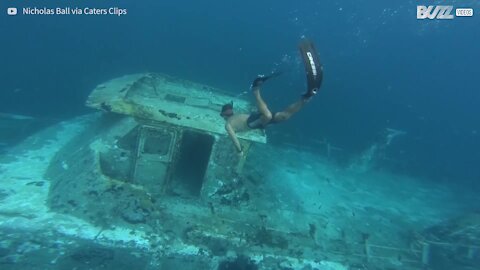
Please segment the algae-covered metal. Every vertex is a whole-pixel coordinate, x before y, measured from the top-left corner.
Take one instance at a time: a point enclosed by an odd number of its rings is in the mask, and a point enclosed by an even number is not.
[[[87,106],[130,119],[119,121],[112,119],[110,131],[105,133],[102,142],[97,144],[97,148],[101,173],[111,178],[142,187],[149,193],[158,196],[167,193],[206,198],[218,190],[218,184],[234,178],[242,170],[245,158],[239,158],[225,131],[224,119],[218,114],[223,104],[233,101],[237,110],[247,112],[254,109],[248,101],[240,99],[212,87],[160,74],[147,73],[123,76],[109,81],[96,87],[88,97]],[[238,135],[245,149],[249,149],[251,142],[266,143],[266,137],[262,130],[254,130]]]
[[[171,77],[167,75],[151,73],[124,76],[109,81],[96,87],[88,98],[86,105],[93,108],[129,115],[142,120],[166,123],[176,126],[195,129],[201,131],[217,134],[225,134],[224,120],[218,115],[223,104],[233,101],[237,111],[250,111],[254,109],[248,101],[233,96],[213,87]],[[266,143],[266,137],[262,130],[254,130],[238,134],[239,138],[255,142]]]

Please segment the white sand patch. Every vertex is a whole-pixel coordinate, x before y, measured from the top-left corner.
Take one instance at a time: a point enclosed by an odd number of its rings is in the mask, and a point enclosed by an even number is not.
[[[97,114],[80,117],[68,122],[62,122],[48,129],[54,131],[54,134],[48,134],[48,138],[41,138],[43,131],[29,138],[31,144],[35,144],[35,149],[25,151],[12,162],[0,164],[0,170],[2,174],[0,180],[2,190],[9,195],[0,202],[0,228],[29,231],[52,230],[60,233],[85,239],[93,239],[97,237],[102,240],[111,242],[122,241],[127,242],[133,240],[137,246],[147,247],[148,241],[140,234],[131,235],[129,229],[121,228],[101,231],[101,229],[83,220],[67,215],[50,212],[47,203],[49,188],[50,183],[43,178],[51,160],[58,151],[76,135],[82,132],[87,128],[89,123],[97,118]],[[14,155],[16,151],[12,151],[9,155]],[[68,170],[68,164],[63,168]],[[42,185],[35,184],[42,181]]]

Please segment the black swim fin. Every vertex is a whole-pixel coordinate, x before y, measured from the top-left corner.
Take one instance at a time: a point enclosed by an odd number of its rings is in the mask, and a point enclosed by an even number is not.
[[[320,87],[322,83],[323,77],[323,68],[321,64],[320,59],[314,45],[310,40],[306,39],[302,39],[299,45],[299,49],[303,60],[306,72],[307,80],[307,92],[302,97],[309,98],[316,94]]]
[[[258,77],[253,80],[251,87],[252,90],[256,89],[262,85],[266,80],[280,76],[283,72],[279,71],[275,71],[268,75],[258,75]]]

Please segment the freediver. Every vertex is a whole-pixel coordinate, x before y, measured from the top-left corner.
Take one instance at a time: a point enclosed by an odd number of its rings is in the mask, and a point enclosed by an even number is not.
[[[302,39],[299,48],[304,64],[306,70],[307,84],[307,91],[303,94],[299,100],[289,106],[285,110],[278,112],[272,112],[262,98],[260,92],[261,87],[266,80],[279,76],[281,73],[277,72],[266,76],[260,75],[252,82],[251,89],[256,101],[256,106],[258,111],[250,114],[234,114],[233,105],[233,101],[223,106],[220,114],[226,121],[225,128],[237,151],[238,155],[243,156],[243,149],[236,135],[239,132],[243,132],[254,129],[264,129],[270,125],[286,121],[293,115],[303,108],[317,92],[321,85],[323,77],[323,68],[321,64],[316,50],[312,42],[307,39]]]

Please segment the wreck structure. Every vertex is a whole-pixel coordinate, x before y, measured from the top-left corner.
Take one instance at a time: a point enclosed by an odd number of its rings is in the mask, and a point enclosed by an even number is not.
[[[375,236],[368,222],[357,222],[353,213],[353,219],[332,223],[332,212],[325,212],[320,204],[307,208],[302,205],[302,198],[288,203],[272,200],[271,191],[261,185],[265,174],[256,166],[249,163],[249,159],[262,160],[251,147],[266,147],[267,137],[261,129],[238,134],[245,151],[245,158],[239,158],[224,128],[224,120],[219,114],[222,105],[232,101],[237,111],[248,113],[255,109],[249,102],[215,88],[162,74],[145,73],[123,76],[98,85],[88,97],[86,105],[101,112],[94,113],[82,120],[83,129],[69,138],[49,160],[44,176],[48,181],[48,211],[69,219],[74,216],[75,230],[65,234],[93,242],[103,250],[107,247],[130,248],[140,251],[154,269],[171,269],[179,266],[183,269],[233,269],[235,262],[245,269],[315,269],[326,270],[365,269],[366,265],[372,269],[424,269],[435,263],[439,256],[448,258],[450,254],[464,254],[466,263],[475,264],[478,260],[478,247],[472,241],[457,249],[449,243],[438,243],[435,237],[420,237],[414,233],[409,241],[404,235],[391,233],[395,229],[375,231]],[[67,259],[113,261],[110,252],[97,252],[88,246]],[[365,218],[371,222],[386,213],[367,209],[371,213]],[[36,181],[27,183],[30,188],[44,184]],[[59,225],[58,231],[65,231],[65,225]],[[349,212],[338,212],[339,217]],[[97,253],[106,257],[98,258]]]
[[[99,163],[102,174],[114,179],[144,187],[151,194],[159,197],[163,193],[169,193],[206,198],[215,191],[215,181],[227,178],[234,178],[234,174],[241,171],[244,161],[236,156],[232,145],[225,135],[224,121],[219,112],[223,104],[233,101],[238,111],[249,111],[253,109],[249,102],[208,86],[174,78],[170,76],[150,73],[125,76],[112,80],[95,88],[87,100],[87,106],[109,112],[130,116],[131,120],[127,121],[112,134],[114,141],[102,143],[108,145],[112,144],[118,146],[111,149],[99,149]],[[238,134],[238,136],[247,150],[252,142],[266,143],[266,134],[262,131],[257,130]]]

